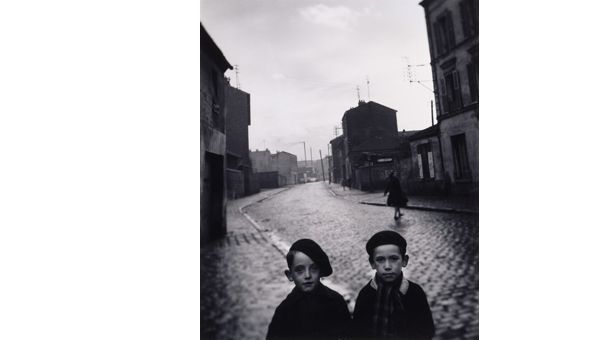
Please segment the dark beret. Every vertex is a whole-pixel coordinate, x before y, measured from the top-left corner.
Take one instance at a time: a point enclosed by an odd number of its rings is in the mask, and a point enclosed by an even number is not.
[[[331,275],[333,271],[331,266],[327,255],[317,243],[312,240],[308,239],[301,239],[293,243],[289,251],[298,251],[303,253],[313,260],[319,267],[322,278]]]
[[[373,235],[369,240],[366,245],[366,249],[367,253],[371,256],[374,249],[379,246],[384,245],[390,244],[399,246],[403,256],[405,253],[407,244],[405,239],[401,235],[396,232],[388,230],[384,230],[386,231],[381,231]]]

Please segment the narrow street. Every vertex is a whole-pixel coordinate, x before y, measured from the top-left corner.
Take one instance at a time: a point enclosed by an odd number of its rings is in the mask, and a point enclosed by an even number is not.
[[[397,231],[406,238],[408,245],[409,264],[404,270],[406,277],[422,286],[426,292],[432,311],[436,327],[436,339],[466,339],[478,337],[478,215],[412,210],[405,210],[402,220],[394,221],[392,208],[360,204],[336,197],[325,183],[319,182],[268,191],[238,200],[228,202],[228,238],[202,248],[202,339],[263,339],[275,308],[292,287],[283,274],[286,264],[282,252],[298,238],[310,238],[318,242],[330,257],[334,272],[326,283],[351,300],[348,307],[352,308],[358,291],[367,283],[372,274],[365,250],[365,243],[373,233],[385,229]],[[255,223],[251,224],[240,211],[240,207]]]

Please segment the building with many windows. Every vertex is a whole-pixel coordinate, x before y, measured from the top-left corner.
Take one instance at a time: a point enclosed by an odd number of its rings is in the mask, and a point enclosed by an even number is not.
[[[419,4],[424,7],[428,34],[433,79],[435,91],[436,107],[438,124],[439,150],[442,156],[442,171],[443,179],[448,186],[446,190],[455,193],[477,193],[479,180],[478,157],[479,116],[478,95],[478,63],[479,59],[478,16],[478,0],[424,0]],[[430,152],[424,147],[412,149],[416,158],[418,154],[426,155],[427,159],[434,158],[437,142],[429,143]],[[423,159],[421,163],[422,168],[421,175],[432,174],[425,171],[426,164]],[[434,176],[438,177],[438,171],[434,170]]]

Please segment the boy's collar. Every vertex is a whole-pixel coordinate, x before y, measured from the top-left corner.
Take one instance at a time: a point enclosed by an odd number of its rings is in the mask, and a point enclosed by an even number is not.
[[[301,290],[296,286],[292,289],[292,293],[297,297],[302,297],[312,295],[325,295],[326,293],[326,287],[319,281],[316,288],[313,291],[309,292],[304,292]]]
[[[403,276],[399,291],[404,295],[406,295],[407,292],[409,287],[409,281]],[[374,275],[371,280],[370,282],[370,286],[374,289],[376,290],[378,289],[376,280]]]

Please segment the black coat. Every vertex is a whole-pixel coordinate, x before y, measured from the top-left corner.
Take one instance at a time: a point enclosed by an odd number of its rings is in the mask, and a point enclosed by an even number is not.
[[[349,326],[350,314],[344,298],[338,293],[320,283],[316,290],[310,293],[305,293],[295,288],[277,308],[268,329],[267,340],[280,339],[303,339],[322,340],[341,339],[344,333]]]
[[[434,335],[435,330],[431,311],[425,294],[423,290],[419,285],[407,280],[408,284],[405,293],[399,292],[405,310],[390,316],[397,324],[397,337],[394,339],[431,339]],[[351,339],[375,339],[372,334],[374,313],[377,295],[377,287],[372,279],[366,286],[362,288],[357,298],[353,315],[353,319],[349,333]]]
[[[384,194],[390,193],[387,199],[387,205],[397,207],[406,207],[408,200],[406,196],[403,192],[399,180],[395,177],[389,177],[387,186],[386,186]]]

